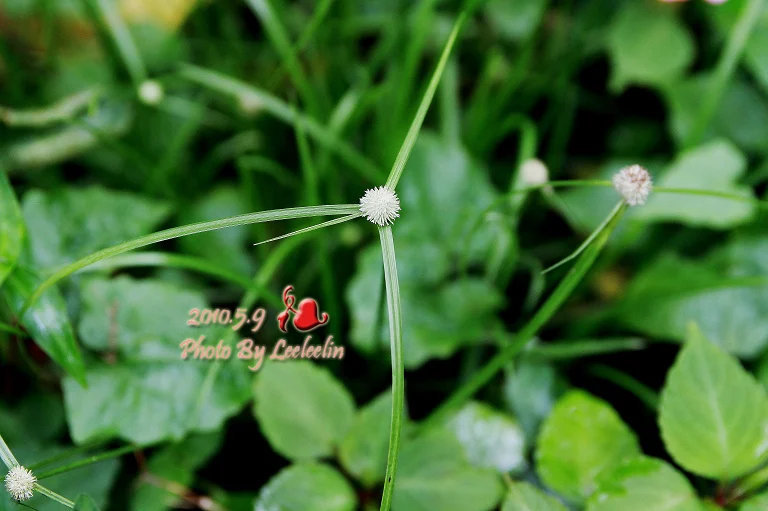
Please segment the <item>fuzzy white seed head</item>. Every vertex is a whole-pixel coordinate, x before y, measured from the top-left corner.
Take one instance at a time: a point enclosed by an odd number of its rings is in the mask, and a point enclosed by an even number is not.
[[[360,200],[360,210],[367,220],[380,226],[391,225],[395,219],[399,217],[400,205],[399,199],[395,192],[385,187],[377,187],[366,191],[364,195]]]
[[[147,80],[142,82],[138,90],[138,94],[141,101],[148,105],[155,105],[161,102],[164,97],[164,90],[161,84],[154,80]]]
[[[24,501],[29,499],[33,496],[35,484],[38,481],[31,471],[21,466],[14,466],[8,473],[5,478],[5,485],[8,492],[16,501]]]
[[[631,206],[644,205],[647,200],[652,189],[652,179],[648,171],[640,165],[632,165],[622,168],[613,178],[613,184],[615,188],[624,198],[627,204]]]
[[[535,186],[542,185],[548,182],[549,178],[548,170],[545,164],[537,159],[533,158],[525,161],[521,166],[520,170],[522,183],[526,186]]]

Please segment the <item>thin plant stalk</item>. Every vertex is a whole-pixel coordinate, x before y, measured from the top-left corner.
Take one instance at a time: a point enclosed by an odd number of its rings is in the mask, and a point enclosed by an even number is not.
[[[280,21],[270,0],[246,0],[247,4],[260,20],[266,31],[268,36],[279,55],[282,62],[291,77],[310,112],[316,115],[320,113],[319,106],[313,87],[304,71],[295,51],[289,39],[286,29]]]
[[[54,501],[59,503],[69,508],[74,508],[75,504],[71,501],[47,488],[37,483],[35,485],[35,490],[41,494],[49,498]]]
[[[121,17],[117,9],[116,3],[110,0],[87,0],[87,3],[96,15],[101,16],[97,20],[103,22],[106,26],[110,35],[112,38],[123,62],[135,86],[138,86],[147,79],[147,70],[136,45],[131,36],[130,32]]]
[[[610,223],[599,234],[591,245],[584,250],[574,266],[528,323],[523,326],[509,343],[495,356],[449,397],[420,427],[424,430],[435,425],[441,424],[449,415],[457,410],[478,391],[484,386],[514,358],[551,318],[560,307],[572,293],[592,266],[606,244],[610,236],[626,210],[626,204],[622,201],[621,206],[618,213],[614,215]]]
[[[332,216],[353,214],[359,212],[359,205],[337,205],[290,208],[245,214],[213,221],[196,223],[160,231],[144,236],[95,252],[56,271],[42,283],[27,301],[19,316],[22,317],[27,310],[42,294],[46,290],[62,279],[83,268],[98,261],[158,242],[189,235],[229,227],[288,219],[321,216]]]
[[[545,274],[565,264],[579,256],[586,248],[588,248],[591,244],[611,222],[615,216],[619,213],[623,206],[623,202],[619,202],[616,206],[606,218],[590,235],[577,249],[568,256],[551,266],[541,272]]]
[[[362,213],[358,212],[353,214],[348,215],[318,224],[297,230],[287,234],[272,238],[271,239],[253,244],[256,246],[291,237],[327,227],[343,223],[361,217]]]
[[[394,244],[391,227],[379,227],[379,232],[382,249],[390,335],[392,372],[392,411],[386,474],[380,510],[386,511],[390,509],[394,486],[399,453],[404,410],[404,372],[403,351],[401,305]]]
[[[765,0],[746,0],[735,26],[730,33],[725,47],[716,66],[713,77],[703,98],[691,132],[686,142],[686,147],[692,147],[699,143],[704,135],[715,113],[723,95],[743,53],[747,42],[765,7]]]
[[[230,283],[235,284],[246,290],[251,289],[254,285],[249,278],[213,263],[203,258],[164,252],[141,251],[141,252],[123,254],[93,264],[85,268],[80,272],[103,271],[112,271],[127,267],[170,267],[196,271],[200,273]],[[266,289],[259,289],[273,305],[280,308],[283,304],[279,295]]]
[[[632,377],[623,372],[604,365],[598,365],[593,367],[590,371],[593,375],[613,383],[631,393],[646,405],[650,410],[657,411],[659,406],[659,398],[658,393]]]
[[[401,176],[411,151],[414,145],[441,78],[458,35],[467,17],[466,10],[460,14],[455,23],[425,92],[403,143],[396,158],[395,163],[385,184],[387,188],[394,190]]]
[[[353,146],[341,139],[312,117],[296,112],[289,104],[263,90],[215,71],[188,64],[183,64],[179,67],[178,75],[185,79],[219,92],[241,98],[251,98],[258,103],[260,107],[285,123],[293,125],[301,123],[306,130],[317,142],[334,151],[353,169],[357,171],[361,176],[372,182],[379,182],[382,177],[381,171],[376,165]]]
[[[129,453],[142,449],[142,447],[133,445],[123,446],[123,447],[88,457],[48,471],[37,475],[37,480],[42,480],[48,478],[96,463],[102,461],[122,456]]]
[[[0,434],[0,458],[9,470],[10,469],[19,465],[19,464],[12,452]]]

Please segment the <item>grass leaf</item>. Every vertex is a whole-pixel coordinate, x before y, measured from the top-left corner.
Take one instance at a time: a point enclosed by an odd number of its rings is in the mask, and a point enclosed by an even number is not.
[[[422,98],[418,109],[398,154],[385,186],[391,189],[395,189],[404,169],[411,151],[414,145],[440,80],[457,37],[465,21],[467,15],[466,11],[460,14],[456,21],[444,48],[440,58]]]
[[[98,261],[158,242],[189,235],[228,227],[281,220],[307,217],[345,215],[359,212],[359,205],[332,205],[330,206],[317,206],[281,209],[240,215],[213,221],[201,222],[179,227],[168,229],[137,238],[93,253],[58,270],[45,280],[32,295],[25,305],[24,311],[39,298],[42,293],[62,279],[83,268]]]
[[[380,510],[386,511],[390,509],[398,460],[404,411],[404,373],[401,306],[400,295],[394,244],[391,227],[379,227],[379,232],[382,249],[388,310],[391,348],[392,378],[392,412],[386,474]]]
[[[298,113],[287,103],[263,90],[217,72],[188,64],[182,64],[179,70],[179,76],[219,92],[240,98],[244,97],[249,98],[257,102],[267,111],[282,121],[292,125],[302,124],[306,131],[321,144],[336,152],[340,157],[363,177],[372,182],[379,182],[382,177],[382,173],[376,165],[351,145],[337,137],[329,130],[311,117]]]

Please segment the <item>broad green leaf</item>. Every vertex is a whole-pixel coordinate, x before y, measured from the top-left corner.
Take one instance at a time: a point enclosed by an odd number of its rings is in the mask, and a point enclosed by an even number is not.
[[[113,280],[97,279],[87,280],[82,287],[82,311],[79,329],[82,342],[92,349],[104,352],[106,361],[93,361],[88,366],[89,389],[85,389],[69,378],[64,383],[64,394],[70,431],[75,442],[82,443],[94,438],[117,437],[140,444],[169,439],[179,440],[194,431],[211,431],[219,428],[226,419],[238,412],[250,397],[250,373],[245,362],[233,354],[229,360],[182,360],[180,345],[184,340],[205,335],[205,346],[216,346],[221,338],[221,330],[187,327],[190,309],[206,309],[207,304],[202,293],[188,291],[167,283],[151,280],[141,281],[123,276]]]
[[[724,92],[720,103],[705,138],[725,137],[745,150],[764,152],[768,149],[768,104],[760,93],[745,80],[734,78]],[[699,75],[679,82],[665,89],[664,93],[670,112],[669,121],[671,130],[679,145],[684,145],[700,112],[700,99],[706,92],[711,83],[710,75]]]
[[[524,434],[519,424],[510,416],[500,412],[483,403],[477,402],[470,402],[447,421],[446,428],[454,433],[464,449],[470,464],[482,468],[493,468],[501,473],[516,472],[524,470],[527,464],[525,459],[526,449]]]
[[[307,460],[331,455],[350,429],[354,419],[355,407],[352,397],[343,385],[325,368],[306,361],[274,362],[267,361],[258,374],[254,389],[255,402],[254,411],[262,431],[274,450],[290,459]]]
[[[24,315],[20,321],[37,345],[69,374],[81,384],[86,385],[85,366],[69,320],[66,302],[57,289],[51,287],[41,297]],[[19,263],[8,277],[2,287],[2,295],[13,313],[19,315],[26,301],[43,280],[34,271]]]
[[[185,487],[190,487],[194,480],[194,472],[220,449],[222,441],[222,433],[215,433],[191,436],[178,443],[165,447],[150,458],[146,468],[152,475]],[[164,511],[172,507],[179,501],[179,497],[156,485],[140,479],[140,485],[131,495],[131,509],[135,511]]]
[[[357,499],[353,489],[343,476],[334,469],[324,464],[312,463],[302,463],[289,466],[281,471],[262,488],[254,505],[253,511],[354,511],[357,507]]]
[[[490,0],[485,3],[485,10],[489,23],[505,38],[518,41],[527,39],[533,35],[542,20],[549,2],[545,0],[519,0],[510,2],[506,0]]]
[[[541,422],[549,415],[563,385],[559,381],[554,367],[546,363],[529,361],[522,359],[507,373],[503,389],[506,402],[520,423],[530,444],[534,443]]]
[[[80,494],[75,502],[74,511],[99,511],[98,507],[90,496],[86,494]]]
[[[502,506],[501,511],[567,511],[566,507],[555,498],[547,494],[528,483],[524,482],[517,482],[511,485]]]
[[[723,268],[707,262],[694,262],[669,256],[661,258],[634,278],[616,310],[617,316],[622,323],[642,333],[663,339],[668,338],[680,341],[686,338],[688,322],[696,321],[712,341],[730,353],[743,357],[755,357],[768,343],[768,286],[759,285],[733,272],[726,272]]]
[[[768,443],[768,397],[762,387],[737,361],[707,340],[699,328],[691,324],[686,343],[669,373],[661,397],[659,421],[662,437],[668,451],[679,465],[691,472],[706,477],[723,481],[730,481],[748,472],[764,460]]]
[[[697,495],[686,478],[666,462],[648,457],[640,456],[628,460],[613,469],[604,472],[600,478],[598,489],[589,500],[586,509],[588,511],[645,511],[649,510],[680,511],[703,511]]]
[[[615,90],[621,90],[629,84],[658,85],[668,84],[679,78],[692,62],[695,56],[695,49],[693,37],[687,28],[674,14],[671,10],[645,2],[627,2],[611,24],[608,35],[609,54],[614,67],[610,86]]]
[[[739,509],[739,511],[763,511],[768,509],[768,493],[764,493],[766,494],[759,495],[752,498],[743,503]]]
[[[0,286],[13,269],[22,251],[24,234],[24,224],[20,209],[13,189],[5,173],[0,168]]]
[[[194,236],[183,237],[178,240],[183,251],[201,256],[210,261],[216,262],[238,273],[249,275],[253,273],[253,264],[246,249],[247,240],[249,236],[249,226],[240,226],[201,233]],[[242,193],[232,186],[221,186],[207,193],[204,198],[184,210],[180,216],[180,224],[188,224],[233,216],[249,212]]]
[[[579,390],[572,390],[565,394],[557,403],[542,427],[536,449],[537,472],[545,484],[573,502],[583,502],[597,489],[597,478],[605,470],[612,469],[623,461],[640,453],[638,443],[634,434],[622,421],[616,412],[605,402]]]
[[[97,186],[83,188],[66,188],[49,191],[32,190],[24,196],[22,206],[35,262],[42,268],[53,268],[66,264],[92,252],[148,233],[167,217],[170,210],[164,203],[128,192],[113,191]]]
[[[365,486],[369,487],[384,480],[386,465],[386,459],[389,441],[389,431],[392,409],[392,399],[390,393],[385,393],[374,400],[358,411],[348,433],[339,446],[339,460],[346,471],[358,478]]]
[[[745,173],[747,163],[746,158],[730,143],[724,140],[715,140],[682,153],[656,181],[655,185],[672,188],[703,189],[736,194],[752,198],[752,190],[748,187],[736,183]],[[652,193],[646,205],[638,210],[636,217],[644,220],[677,222],[694,227],[705,227],[717,229],[727,229],[749,221],[755,213],[755,204],[730,199],[666,193]]]
[[[404,444],[401,453],[393,500],[392,511],[488,511],[496,507],[501,496],[502,489],[498,478],[491,470],[472,467],[465,458],[462,447],[450,432],[437,429]]]

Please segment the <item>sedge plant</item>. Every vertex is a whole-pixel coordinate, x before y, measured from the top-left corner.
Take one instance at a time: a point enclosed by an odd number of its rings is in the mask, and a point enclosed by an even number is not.
[[[96,265],[105,266],[168,264],[205,272],[242,285],[247,291],[240,306],[248,307],[262,296],[268,296],[267,285],[279,262],[299,244],[295,236],[315,233],[320,229],[362,218],[376,225],[381,245],[389,328],[392,377],[392,405],[387,463],[380,509],[386,511],[390,509],[395,486],[405,406],[405,385],[402,314],[395,247],[392,225],[401,214],[396,189],[445,70],[458,36],[468,16],[467,10],[460,14],[454,24],[386,180],[375,164],[313,118],[324,110],[321,100],[315,97],[295,56],[296,47],[292,46],[266,0],[249,0],[249,5],[267,26],[269,36],[284,57],[286,71],[298,85],[302,100],[310,107],[312,116],[302,113],[281,100],[259,89],[211,71],[190,65],[181,65],[178,75],[191,82],[240,98],[251,98],[276,117],[296,127],[300,147],[307,142],[302,139],[305,132],[326,150],[334,152],[368,181],[384,184],[368,189],[357,204],[314,205],[257,212],[167,229],[121,243],[86,256],[53,272],[28,298],[18,316],[23,317],[48,289],[74,273]],[[529,165],[528,177],[523,180],[524,186],[511,186],[503,204],[523,204],[516,196],[537,190],[571,186],[613,186],[620,194],[620,199],[610,214],[572,254],[546,271],[575,261],[566,275],[532,317],[515,335],[502,336],[498,353],[484,365],[425,421],[417,429],[424,430],[440,424],[469,399],[520,353],[569,297],[592,267],[628,208],[644,204],[651,189],[650,174],[638,165],[624,168],[613,181],[548,181],[546,174]],[[321,217],[333,218],[257,244],[292,238],[275,251],[251,283],[200,260],[186,258],[164,259],[159,254],[146,252],[130,257],[126,253],[161,241],[229,227],[285,220]],[[104,18],[137,90],[147,83],[148,77],[130,36],[104,0],[90,0],[94,15]],[[21,467],[0,437],[0,455],[10,471],[6,479],[6,489],[19,501],[27,499],[36,491],[70,508],[75,504],[41,486],[32,472]],[[657,188],[654,193],[696,194],[740,200],[753,200],[741,196],[703,190]],[[531,126],[517,118],[509,120],[508,130],[519,129],[526,135],[530,154],[535,140]],[[125,447],[101,456],[94,457],[94,461],[124,454],[134,448]],[[217,373],[219,363],[213,363],[206,383],[210,386]],[[315,182],[309,201],[316,201],[318,196]],[[517,172],[524,172],[526,159],[519,162]],[[66,107],[59,115],[68,116],[74,108]],[[313,180],[317,177],[308,167],[306,177]],[[326,11],[331,2],[323,2]]]

